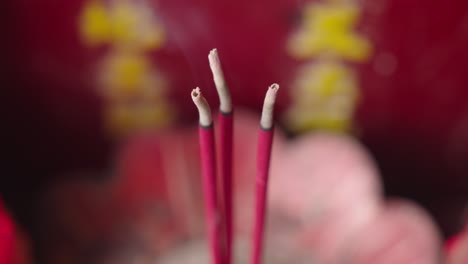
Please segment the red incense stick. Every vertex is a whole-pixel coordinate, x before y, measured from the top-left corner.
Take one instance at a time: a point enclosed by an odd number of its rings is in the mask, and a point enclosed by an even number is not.
[[[212,117],[210,108],[206,100],[201,93],[199,88],[195,88],[192,92],[191,96],[193,101],[197,107],[199,112],[199,134],[201,158],[202,168],[203,190],[205,206],[206,226],[208,234],[208,238],[212,256],[212,264],[222,264],[222,257],[220,249],[220,244],[221,240],[220,236],[219,215],[216,190],[216,171],[215,148],[213,125]]]
[[[255,217],[254,230],[253,235],[252,264],[260,264],[262,260],[263,243],[265,222],[267,190],[269,169],[274,128],[273,123],[273,111],[277,92],[280,87],[276,84],[272,84],[269,88],[266,94],[264,102],[260,124],[258,144],[257,161],[256,188]]]
[[[224,214],[225,240],[226,245],[225,252],[225,263],[230,264],[232,260],[233,227],[233,216],[232,165],[233,123],[233,111],[230,93],[225,81],[217,51],[215,48],[208,55],[211,70],[220,101],[220,111],[218,116],[220,128],[220,151],[222,184],[223,188]]]

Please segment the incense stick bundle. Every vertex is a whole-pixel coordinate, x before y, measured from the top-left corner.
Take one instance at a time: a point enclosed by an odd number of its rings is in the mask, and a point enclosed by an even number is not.
[[[220,246],[222,241],[219,223],[219,218],[220,216],[218,207],[216,187],[216,170],[215,147],[213,124],[210,107],[206,100],[201,93],[199,88],[197,88],[192,91],[192,99],[196,106],[199,112],[199,136],[202,168],[203,188],[204,199],[205,205],[206,225],[213,264],[223,264]]]
[[[220,101],[220,111],[219,116],[220,128],[220,139],[222,186],[222,194],[217,197],[215,145],[213,123],[210,106],[202,95],[199,88],[192,90],[192,98],[199,112],[199,135],[202,164],[203,188],[208,238],[214,264],[230,264],[232,260],[233,226],[232,158],[233,138],[233,109],[230,94],[225,81],[216,48],[208,56],[211,70]],[[260,264],[262,256],[265,219],[267,190],[273,135],[273,111],[277,92],[279,87],[276,83],[269,87],[265,97],[260,123],[257,159],[255,211],[255,218],[252,249],[252,264]],[[224,201],[224,210],[222,216],[218,207],[218,197]],[[221,232],[219,219],[224,220],[224,232]],[[225,250],[222,255],[220,247],[224,245]]]
[[[226,84],[218,55],[217,50],[213,49],[209,54],[208,58],[214,81],[220,101],[219,113],[220,141],[220,159],[222,186],[223,192],[224,212],[225,244],[225,263],[230,264],[232,257],[233,229],[233,194],[232,187],[233,183],[232,176],[233,127],[233,109],[229,90]]]
[[[274,128],[273,121],[273,113],[276,96],[279,86],[276,84],[272,84],[269,88],[266,94],[264,102],[260,124],[258,142],[257,161],[255,205],[255,219],[253,235],[252,260],[251,264],[260,264],[262,260],[264,233],[266,206],[267,189],[271,154]]]

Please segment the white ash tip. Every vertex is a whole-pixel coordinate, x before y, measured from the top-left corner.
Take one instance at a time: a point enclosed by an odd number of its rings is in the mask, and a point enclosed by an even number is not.
[[[276,95],[279,89],[279,85],[275,83],[268,88],[265,98],[264,104],[265,106],[272,105],[274,105],[276,99]],[[274,106],[270,106],[272,107]]]
[[[276,92],[278,89],[279,91],[279,85],[277,83],[273,83],[269,88],[269,90],[274,90]]]
[[[217,56],[218,54],[217,53],[217,49],[215,48],[211,50],[209,54],[209,56]]]
[[[232,103],[229,90],[226,84],[221,66],[221,63],[218,55],[217,48],[211,50],[208,56],[209,62],[210,67],[213,75],[213,79],[215,84],[220,101],[220,108],[221,112],[228,113],[232,112]]]
[[[268,88],[268,89],[265,96],[262,113],[261,117],[260,124],[263,129],[269,129],[273,127],[273,115],[274,107],[276,99],[276,96],[279,89],[279,85],[275,83]]]
[[[218,54],[216,47],[215,49],[211,50],[208,56],[209,62],[211,67],[214,74],[222,74],[221,71],[220,66],[220,62]]]
[[[203,96],[201,92],[199,87],[196,88],[191,91],[191,95],[192,99],[198,110],[199,114],[199,122],[201,126],[210,126],[212,122],[211,110],[209,105],[205,98]]]
[[[199,98],[201,94],[200,88],[198,87],[194,89],[193,89],[191,93],[192,99],[195,100]]]

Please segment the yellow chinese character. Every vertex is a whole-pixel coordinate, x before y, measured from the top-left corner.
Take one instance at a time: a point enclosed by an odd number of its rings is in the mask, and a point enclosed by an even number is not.
[[[147,52],[160,48],[164,41],[164,33],[162,27],[157,23],[150,7],[146,5],[144,1],[118,0],[109,0],[107,5],[100,0],[90,0],[84,7],[80,20],[80,33],[84,43],[89,46],[110,45],[109,53],[102,59],[101,66],[97,72],[101,94],[105,100],[105,116],[108,129],[116,136],[125,136],[131,133],[167,126],[174,119],[175,112],[164,97],[167,85],[162,75],[154,66]]]
[[[125,47],[136,48],[140,50],[151,50],[159,48],[164,41],[164,34],[161,26],[157,24],[153,15],[150,11],[150,8],[142,3],[133,3],[127,0],[115,0],[113,5],[110,11],[110,15],[112,19],[112,28],[114,41],[114,45],[124,46]]]
[[[102,1],[96,0],[92,0],[84,6],[80,20],[80,34],[86,45],[91,46],[106,44],[127,48],[136,49],[140,51],[147,50],[153,50],[161,47],[165,39],[164,33],[162,27],[157,22],[149,7],[142,2],[136,3],[129,0],[114,0],[109,5],[105,5]]]
[[[105,95],[109,97],[124,97],[137,96],[141,91],[142,87],[146,85],[149,81],[151,69],[151,64],[148,58],[142,54],[130,52],[111,52],[103,62],[102,70],[101,68],[102,76],[102,84],[106,91]]]
[[[288,49],[291,55],[297,58],[304,59],[314,57],[321,54],[327,54],[343,58],[352,61],[362,61],[369,57],[371,47],[369,41],[353,31],[360,13],[358,6],[351,4],[347,4],[335,2],[334,3],[320,4],[314,3],[306,6],[303,17],[304,21],[302,27],[292,37],[288,45]]]
[[[306,131],[312,129],[323,129],[341,132],[349,131],[351,124],[355,106],[358,100],[358,88],[357,80],[353,72],[340,62],[329,59],[324,59],[312,64],[304,66],[299,72],[298,77],[292,88],[292,99],[294,103],[285,115],[286,123],[291,130],[298,131]]]
[[[104,44],[109,42],[112,38],[111,23],[112,23],[107,13],[106,7],[101,1],[95,0],[91,0],[84,6],[80,20],[80,34],[82,38],[86,45],[91,46],[96,46]]]
[[[132,103],[117,102],[119,103],[112,103],[107,106],[105,113],[105,118],[107,121],[107,129],[114,135],[118,137],[125,136],[135,132],[141,132],[153,130],[164,127],[170,124],[174,117],[174,111],[171,106],[163,102],[157,103],[152,102],[148,103],[144,102]]]

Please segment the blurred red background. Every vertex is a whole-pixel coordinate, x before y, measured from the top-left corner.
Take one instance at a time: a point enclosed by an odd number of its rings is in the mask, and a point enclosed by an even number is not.
[[[449,2],[439,1],[371,0],[362,2],[364,15],[359,30],[372,41],[375,50],[371,59],[366,63],[355,66],[359,73],[362,100],[355,115],[356,135],[373,154],[381,170],[386,194],[403,196],[416,200],[431,212],[446,235],[459,231],[463,223],[468,191],[468,53],[468,2],[459,0]],[[4,110],[3,137],[7,145],[5,170],[2,174],[1,193],[8,208],[19,223],[34,236],[37,212],[34,202],[45,186],[57,179],[77,170],[100,172],[90,178],[106,177],[115,144],[103,130],[102,115],[102,99],[97,96],[93,76],[96,60],[107,48],[89,49],[83,45],[78,34],[77,21],[84,1],[78,0],[14,0],[1,3],[3,70],[6,78],[2,81],[2,106]],[[301,9],[306,1],[268,0],[255,1],[241,0],[226,3],[214,0],[196,1],[161,0],[151,1],[167,33],[167,43],[151,56],[170,82],[169,97],[182,115],[174,126],[182,127],[194,124],[196,115],[188,95],[193,86],[205,87],[208,100],[216,100],[215,89],[211,89],[211,78],[205,55],[215,46],[221,52],[227,80],[232,88],[233,99],[236,105],[258,111],[266,86],[274,80],[287,89],[300,62],[293,59],[286,53],[285,42],[298,24]],[[374,68],[379,55],[389,53],[395,56],[398,65],[392,75],[381,75]],[[285,96],[280,99],[277,112],[285,111],[290,99]]]

